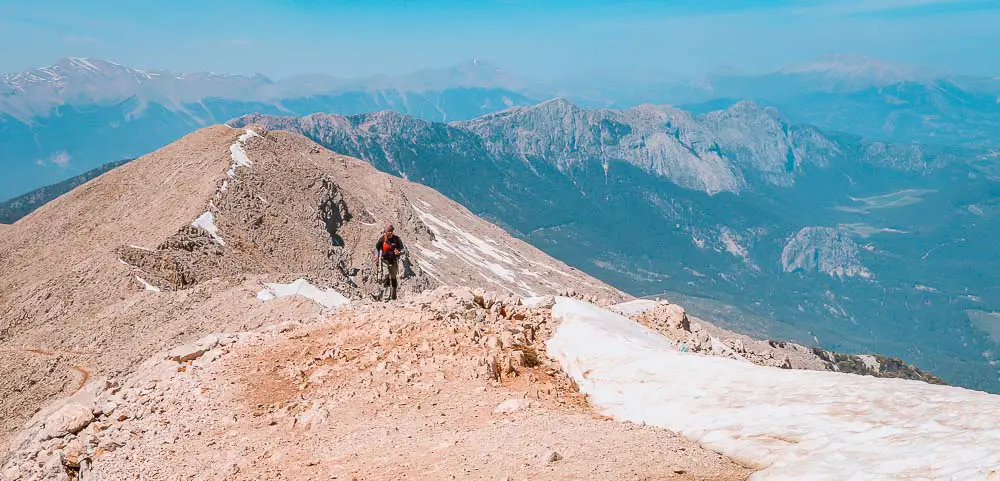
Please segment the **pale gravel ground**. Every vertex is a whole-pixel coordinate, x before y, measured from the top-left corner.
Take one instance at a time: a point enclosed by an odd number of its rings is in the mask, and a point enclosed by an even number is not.
[[[467,294],[443,289],[397,305],[351,307],[309,326],[287,323],[280,328],[244,335],[213,362],[193,361],[178,372],[179,364],[156,357],[125,382],[117,395],[126,398],[114,413],[96,422],[92,444],[102,446],[118,432],[128,433],[122,446],[96,450],[84,479],[648,479],[711,480],[746,479],[752,470],[665,430],[614,421],[595,415],[570,382],[547,362],[492,378],[484,359],[507,359],[513,348],[503,332],[521,332],[525,325],[538,334],[530,349],[540,348],[550,328],[550,309],[503,309],[487,309],[462,301]],[[508,399],[526,399],[532,404],[511,414],[495,414],[494,409]],[[547,461],[550,451],[558,452],[560,460]],[[296,300],[273,301],[293,308]]]

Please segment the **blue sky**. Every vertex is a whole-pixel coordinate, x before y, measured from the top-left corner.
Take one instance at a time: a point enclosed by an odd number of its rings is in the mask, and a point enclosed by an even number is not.
[[[443,67],[471,58],[483,59],[516,73],[549,79],[579,75],[685,77],[721,69],[759,72],[836,53],[864,55],[956,73],[1000,76],[1000,0],[750,0],[600,1],[592,0],[348,1],[269,0],[234,2],[226,0],[161,2],[49,0],[31,2],[0,0],[0,72],[10,72],[47,64],[67,55],[104,58],[141,68],[238,73],[258,72],[277,78],[298,73],[324,73],[353,78],[378,73],[397,74],[424,68]]]

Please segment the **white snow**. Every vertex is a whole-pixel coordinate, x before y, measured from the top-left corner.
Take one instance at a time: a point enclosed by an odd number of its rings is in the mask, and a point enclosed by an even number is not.
[[[242,145],[238,142],[231,145],[231,156],[234,163],[241,166],[247,167],[251,167],[251,162],[247,156],[246,152]]]
[[[513,267],[517,261],[514,254],[499,250],[484,240],[466,231],[451,221],[445,221],[411,204],[413,208],[421,219],[435,235],[432,245],[438,252],[428,255],[429,250],[423,248],[421,252],[430,257],[437,255],[450,255],[463,261],[481,273],[485,270],[494,275],[495,279],[484,275],[487,280],[504,288],[513,283],[523,288],[526,286],[523,281],[517,279],[514,272],[500,263]],[[527,289],[522,294],[528,293]]]
[[[259,137],[259,136],[254,130],[250,129],[246,129],[244,134],[242,134],[238,137],[238,141],[241,143],[245,143],[249,138],[254,137]]]
[[[235,171],[237,166],[249,167],[253,164],[248,157],[243,144],[251,137],[260,137],[254,130],[246,129],[245,133],[241,134],[236,142],[235,142],[230,146],[231,156],[233,163],[227,173],[228,178],[235,178]]]
[[[211,234],[215,241],[224,246],[225,244],[224,240],[219,236],[217,227],[215,226],[214,215],[212,212],[205,212],[200,216],[190,225],[201,228],[207,231]]]
[[[440,260],[445,259],[446,256],[438,251],[427,248],[419,244],[415,244],[420,253],[424,256],[431,259]]]
[[[720,239],[726,250],[728,252],[734,256],[741,258],[748,262],[749,259],[748,250],[739,243],[739,236],[734,232],[727,228],[722,228],[720,235]]]
[[[711,449],[762,467],[751,480],[916,479],[953,480],[996,479],[1000,465],[1000,396],[948,386],[932,385],[918,381],[872,377],[824,371],[786,370],[673,350],[670,340],[624,317],[578,300],[559,298],[553,310],[553,320],[561,323],[547,344],[548,355],[559,362],[599,411],[616,419],[659,426],[677,432]]]
[[[256,298],[260,300],[266,301],[288,296],[301,296],[310,299],[319,304],[327,308],[332,308],[348,304],[349,300],[344,296],[335,290],[331,289],[321,289],[300,278],[289,284],[271,283],[265,284],[265,288],[258,293]]]
[[[86,58],[71,57],[69,60],[73,65],[92,71],[96,72],[100,72],[100,69],[92,63]]]
[[[140,277],[139,276],[135,276],[136,279],[144,286],[144,290],[148,291],[157,292],[161,292],[161,290],[155,286],[152,285]]]

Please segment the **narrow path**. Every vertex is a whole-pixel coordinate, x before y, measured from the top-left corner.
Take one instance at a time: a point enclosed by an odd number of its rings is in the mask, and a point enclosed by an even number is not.
[[[0,352],[29,353],[50,357],[58,355],[78,356],[87,355],[96,355],[101,353],[101,351],[73,350],[62,351],[58,350],[54,351],[40,348],[25,348],[21,349],[2,349]],[[90,371],[79,365],[73,365],[69,366],[80,374],[80,379],[75,387],[69,395],[72,396],[85,386],[91,375]]]

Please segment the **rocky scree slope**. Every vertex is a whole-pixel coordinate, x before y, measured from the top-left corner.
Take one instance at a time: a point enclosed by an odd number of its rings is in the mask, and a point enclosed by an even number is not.
[[[322,288],[333,288],[350,298],[368,297],[375,289],[371,256],[375,240],[385,223],[392,222],[410,249],[401,269],[401,296],[443,284],[489,287],[505,292],[527,295],[575,291],[593,298],[621,299],[627,296],[518,241],[431,189],[380,173],[363,161],[335,154],[296,134],[217,126],[203,129],[88,182],[5,228],[0,241],[0,382],[4,395],[0,402],[0,443],[50,397],[72,393],[91,376],[121,374],[166,345],[196,338],[207,332],[247,330],[282,317],[281,313],[250,310],[263,284],[305,279]]]

